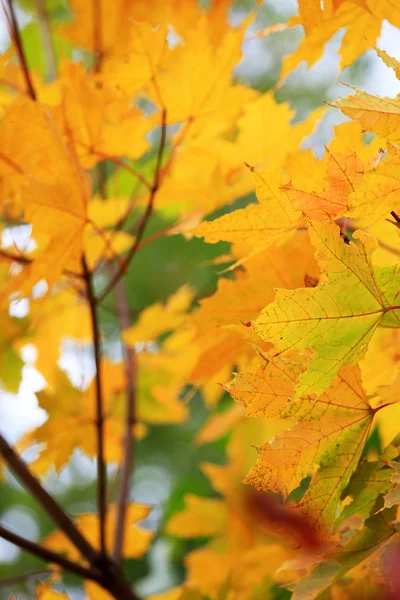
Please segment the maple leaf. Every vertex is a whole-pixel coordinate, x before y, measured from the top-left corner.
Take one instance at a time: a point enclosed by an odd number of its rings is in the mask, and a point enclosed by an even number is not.
[[[394,143],[398,143],[400,139],[400,103],[395,99],[379,97],[353,88],[357,93],[340,99],[331,104],[339,109],[348,117],[359,121],[363,129],[374,133],[378,136]]]
[[[95,391],[93,382],[87,390],[83,391],[73,387],[64,372],[59,372],[56,378],[55,390],[44,390],[38,393],[39,405],[48,413],[48,419],[40,426],[26,435],[20,442],[20,447],[26,447],[34,443],[39,443],[43,446],[37,458],[33,461],[32,466],[37,473],[47,473],[52,466],[58,471],[68,462],[74,449],[81,448],[88,456],[93,457],[97,455],[95,397]],[[118,405],[115,401],[116,395],[125,385],[125,379],[122,365],[107,363],[103,366],[103,391],[106,403],[105,408],[107,415],[105,422],[106,443],[105,450],[107,461],[116,462],[120,460],[123,437],[123,426],[118,409]]]
[[[390,472],[390,480],[391,484],[394,484],[385,496],[384,501],[384,508],[391,508],[394,506],[398,506],[400,502],[400,477],[399,468],[400,466],[398,462],[392,461],[388,464],[395,470]]]
[[[26,98],[20,98],[11,105],[4,118],[1,127],[2,148],[0,158],[0,177],[6,181],[14,192],[18,207],[22,210],[24,220],[32,225],[32,235],[44,244],[45,248],[34,261],[29,276],[19,277],[13,287],[25,294],[29,293],[32,286],[41,279],[46,279],[50,286],[57,278],[65,266],[78,271],[82,254],[83,233],[87,218],[86,209],[89,186],[85,176],[80,172],[74,158],[56,126],[55,120],[49,109]],[[25,137],[25,118],[29,123],[30,138]],[[21,137],[26,138],[26,143],[20,144]],[[53,161],[49,167],[48,159],[49,155]],[[7,197],[2,199],[7,203]]]
[[[316,18],[319,12],[315,7],[318,3],[314,1],[314,12],[312,16],[312,9],[307,11],[307,18],[305,25],[307,34],[301,42],[298,49],[284,60],[281,77],[284,78],[303,61],[306,61],[309,67],[313,66],[322,56],[325,45],[339,29],[346,27],[346,32],[342,40],[339,52],[342,59],[340,65],[342,69],[350,65],[362,54],[370,49],[370,44],[375,42],[380,33],[382,17],[368,6],[366,10],[365,4],[348,1],[340,2],[335,12],[329,14],[329,4],[324,11],[324,19]],[[385,13],[386,17],[391,11]],[[302,11],[304,16],[306,12]]]
[[[207,123],[223,123],[224,128],[237,117],[245,104],[256,97],[256,92],[240,84],[232,85],[232,68],[241,60],[241,46],[247,21],[241,27],[227,31],[216,49],[210,41],[206,18],[201,18],[197,27],[186,41],[171,52],[163,73],[158,76],[150,95],[154,102],[167,110],[169,122],[193,121],[191,128],[191,135],[197,131],[201,131]]]
[[[390,386],[394,384],[398,373],[400,357],[400,332],[396,329],[380,328],[376,332],[370,342],[365,356],[360,364],[363,382],[365,388],[369,394],[383,393],[382,386]],[[389,393],[385,393],[385,401],[395,401],[395,394],[392,400],[388,398]],[[375,364],[379,364],[379,369],[375,369]]]
[[[253,169],[255,179],[258,204],[251,204],[245,208],[227,214],[213,221],[203,223],[192,231],[196,236],[203,237],[207,243],[215,243],[222,240],[232,242],[247,242],[256,247],[262,249],[274,242],[279,235],[296,228],[300,224],[301,213],[293,209],[289,200],[281,188],[283,181],[281,174],[267,169],[260,171]]]
[[[139,342],[149,341],[154,340],[162,334],[177,328],[182,325],[185,319],[185,315],[193,299],[193,293],[188,287],[183,287],[170,297],[165,305],[158,303],[152,305],[143,310],[140,315],[138,323],[123,332],[123,340],[129,345],[133,345]]]
[[[382,560],[381,552],[385,552],[391,544],[396,543],[396,530],[393,521],[395,514],[393,508],[372,516],[365,523],[363,528],[353,536],[351,540],[344,546],[333,550],[326,555],[325,560],[313,568],[307,576],[294,585],[294,599],[299,600],[309,600],[312,592],[312,598],[322,600],[324,592],[334,583],[338,581],[348,572],[359,564],[364,564],[364,572],[372,567],[375,559]],[[321,578],[321,572],[326,576]]]
[[[150,544],[154,534],[152,532],[137,525],[137,523],[147,518],[153,508],[146,505],[134,502],[132,502],[126,507],[127,513],[126,517],[127,525],[127,530],[131,533],[125,536],[123,553],[125,557],[138,558],[142,556],[147,550]],[[47,536],[44,541],[45,545],[55,551],[60,552],[66,552],[70,558],[77,561],[82,560],[80,554],[73,545],[61,531],[56,531]],[[98,533],[99,519],[98,515],[88,513],[80,515],[76,518],[76,525],[85,535],[87,539],[94,547],[98,547]],[[114,505],[110,505],[107,523],[106,533],[107,545],[111,548],[117,515],[117,507]]]
[[[376,47],[374,47],[375,50],[378,55],[386,65],[392,69],[395,73],[397,78],[400,79],[400,63],[394,57],[390,56],[387,52]]]
[[[200,301],[200,307],[190,315],[189,322],[194,326],[196,333],[193,342],[198,344],[200,352],[195,366],[189,379],[197,386],[204,386],[213,382],[221,384],[230,381],[233,367],[244,370],[253,356],[252,342],[258,341],[255,333],[249,328],[245,328],[242,324],[256,317],[264,305],[272,301],[274,297],[273,289],[278,286],[293,289],[303,285],[307,276],[318,279],[319,272],[307,231],[296,231],[286,243],[273,245],[267,250],[247,260],[244,272],[235,271],[235,279],[220,278],[216,293]],[[297,267],[292,270],[286,268],[288,262]],[[230,298],[228,308],[225,299]],[[209,360],[209,355],[213,355],[213,361]]]
[[[296,290],[277,290],[275,301],[266,307],[252,325],[263,340],[273,343],[279,353],[290,349],[301,350],[308,347],[313,349],[314,353],[296,388],[296,396],[313,393],[320,394],[326,389],[342,365],[354,364],[363,357],[370,339],[379,325],[398,327],[399,321],[396,301],[398,286],[398,266],[375,268],[372,263],[372,255],[377,246],[376,240],[363,232],[357,232],[353,235],[360,243],[345,244],[340,236],[338,227],[332,223],[308,221],[308,228],[311,240],[317,251],[316,256],[322,271],[327,275],[328,283],[316,287]]]
[[[326,180],[326,188],[320,192],[310,192],[295,188],[291,182],[285,184],[282,188],[288,196],[292,203],[294,210],[300,210],[310,218],[318,220],[326,220],[327,216],[337,218],[347,212],[348,196],[354,192],[362,183],[364,172],[364,166],[362,162],[355,153],[348,155],[344,155],[327,150]]]
[[[373,509],[377,512],[377,502],[379,497],[388,492],[391,486],[391,479],[392,473],[387,462],[393,460],[398,454],[397,449],[393,446],[388,446],[380,459],[376,461],[363,460],[353,475],[345,491],[345,496],[352,499],[350,503],[345,505],[337,521],[338,525],[339,524],[355,514],[365,519],[369,517]]]
[[[60,122],[60,126],[66,133],[75,146],[75,150],[84,168],[91,168],[107,156],[115,157],[123,156],[133,159],[139,158],[150,148],[150,144],[145,137],[147,133],[157,125],[157,117],[145,119],[143,113],[138,108],[134,107],[125,99],[120,97],[108,90],[99,89],[89,77],[81,65],[64,62],[61,67],[60,79],[61,95],[60,105],[54,108],[55,113]],[[130,133],[129,137],[125,134],[128,129]]]
[[[208,537],[221,534],[225,530],[227,517],[228,517],[226,509],[222,500],[209,498],[204,498],[191,494],[187,494],[185,498],[185,508],[170,519],[166,527],[165,531],[170,534],[185,538],[198,537]]]
[[[228,388],[233,397],[245,403],[248,416],[268,418],[278,415],[294,423],[292,427],[281,433],[272,441],[258,448],[259,456],[257,463],[246,477],[245,482],[250,483],[259,490],[269,490],[286,496],[319,466],[300,505],[310,520],[315,519],[321,525],[332,525],[340,496],[357,464],[370,429],[374,413],[367,403],[365,393],[362,389],[358,368],[350,367],[341,371],[339,377],[317,401],[310,397],[305,397],[298,401],[289,401],[302,367],[301,362],[292,362],[276,359],[252,372],[239,374]]]
[[[348,214],[353,218],[357,219],[360,224],[368,224],[375,223],[389,215],[391,211],[399,210],[400,206],[398,199],[399,181],[399,173],[400,157],[396,157],[391,159],[381,161],[375,168],[370,169],[365,173],[363,181],[357,190],[352,193],[349,198],[349,209]]]

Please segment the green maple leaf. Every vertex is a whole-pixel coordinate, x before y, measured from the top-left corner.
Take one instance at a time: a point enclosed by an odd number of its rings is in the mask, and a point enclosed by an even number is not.
[[[328,282],[313,288],[290,290],[278,289],[274,303],[266,307],[252,325],[263,340],[273,343],[278,352],[311,348],[314,352],[305,373],[301,376],[295,392],[296,397],[314,393],[319,395],[325,390],[336,375],[341,366],[353,364],[361,359],[377,326],[400,327],[399,273],[400,265],[377,268],[373,267],[372,256],[378,242],[365,232],[357,231],[354,236],[358,243],[351,242],[348,246],[340,236],[339,228],[333,222],[318,222],[309,220],[307,224],[311,240],[316,250],[316,257],[322,270],[327,276]]]

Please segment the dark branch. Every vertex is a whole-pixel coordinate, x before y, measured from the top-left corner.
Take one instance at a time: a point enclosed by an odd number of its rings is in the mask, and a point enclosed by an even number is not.
[[[133,431],[136,417],[136,359],[134,349],[124,343],[126,386],[125,434],[124,447],[124,454],[121,471],[121,479],[119,493],[113,557],[117,563],[121,560],[123,549],[125,529],[126,507],[129,497],[129,493],[134,456],[133,456],[135,443]],[[116,296],[117,310],[122,331],[126,329],[130,326],[131,320],[128,304],[126,298],[123,281],[119,280],[116,285]]]
[[[15,43],[21,67],[29,94],[32,99],[36,101],[36,94],[33,86],[28,67],[22,44],[22,42],[15,13],[13,4],[13,0],[6,0],[9,10],[11,22],[12,31],[11,32],[12,37]]]
[[[106,468],[104,454],[104,409],[102,383],[101,368],[101,347],[99,327],[96,308],[96,300],[93,287],[92,274],[88,267],[85,257],[83,255],[82,262],[84,277],[86,282],[87,296],[90,310],[93,334],[93,342],[96,371],[95,382],[96,380],[96,418],[97,440],[97,496],[100,524],[100,545],[103,556],[107,555],[105,532],[106,528],[107,513]]]
[[[128,266],[138,250],[140,244],[148,221],[153,211],[155,197],[159,187],[160,181],[160,173],[162,161],[166,140],[166,112],[164,109],[162,112],[161,137],[157,158],[153,183],[150,193],[148,202],[144,213],[139,224],[138,229],[134,243],[128,253],[123,262],[123,266],[109,282],[101,294],[97,297],[97,302],[101,302],[114,287],[126,271]]]
[[[15,545],[25,551],[50,564],[54,564],[58,565],[67,571],[85,579],[90,579],[99,582],[101,579],[101,573],[95,569],[82,566],[69,560],[63,556],[56,553],[34,542],[27,540],[4,527],[0,524],[0,537]]]
[[[56,501],[42,486],[39,481],[31,472],[26,464],[6,441],[4,437],[0,433],[0,453],[10,468],[25,487],[39,503],[54,522],[88,561],[92,564],[96,564],[98,560],[98,553],[89,543],[77,528],[71,519]]]

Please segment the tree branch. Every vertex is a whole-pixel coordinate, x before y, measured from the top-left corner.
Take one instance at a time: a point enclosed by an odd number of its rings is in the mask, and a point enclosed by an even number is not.
[[[94,73],[98,73],[101,69],[102,55],[102,10],[101,1],[97,0],[91,0],[92,4],[93,20],[92,19],[93,33],[93,69]]]
[[[96,416],[97,438],[97,447],[98,451],[97,460],[97,497],[100,525],[100,545],[103,556],[107,556],[106,540],[105,535],[107,515],[107,496],[106,469],[104,453],[104,409],[101,370],[101,349],[100,334],[97,316],[96,305],[96,300],[93,287],[92,274],[88,267],[85,257],[83,255],[82,262],[84,276],[86,283],[87,295],[91,316],[93,335],[93,342],[96,372]]]
[[[63,556],[56,553],[36,543],[26,539],[18,535],[6,528],[0,525],[0,537],[26,551],[47,563],[57,564],[66,570],[76,575],[85,579],[89,579],[97,582],[101,582],[101,572],[89,567],[85,567],[71,561]]]
[[[134,243],[128,253],[123,262],[123,268],[120,269],[109,282],[101,294],[97,298],[97,302],[101,302],[115,286],[125,272],[129,264],[135,255],[139,247],[147,224],[153,210],[155,197],[159,187],[160,181],[160,173],[162,161],[166,140],[166,110],[162,110],[162,114],[161,135],[154,176],[153,184],[150,193],[148,202],[144,213],[139,224],[138,229]]]
[[[0,433],[0,453],[10,468],[26,488],[39,503],[43,507],[46,512],[80,552],[92,565],[98,563],[98,553],[89,543],[77,528],[71,519],[56,501],[42,486],[39,481],[31,472],[26,464],[8,443]]]
[[[21,67],[29,94],[32,100],[36,100],[36,94],[33,86],[28,67],[22,44],[21,38],[15,13],[13,4],[13,0],[6,0],[9,10],[11,22],[11,29],[12,27],[11,35],[15,43]]]
[[[121,471],[121,478],[117,511],[117,516],[113,554],[113,558],[117,563],[121,560],[123,549],[125,529],[126,506],[129,499],[129,491],[134,458],[133,454],[134,452],[135,441],[133,431],[136,420],[136,358],[134,349],[123,343],[125,358],[125,373],[127,386],[126,393],[125,428],[124,453]],[[125,330],[130,326],[131,318],[124,288],[123,281],[119,280],[116,285],[116,299],[121,331]]]

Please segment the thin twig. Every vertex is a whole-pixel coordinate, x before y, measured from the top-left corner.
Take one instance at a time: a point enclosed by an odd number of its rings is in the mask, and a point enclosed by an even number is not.
[[[0,453],[10,468],[26,488],[44,509],[47,513],[80,552],[91,564],[96,564],[98,560],[98,553],[89,543],[77,528],[71,519],[51,495],[44,489],[39,481],[31,472],[26,464],[8,443],[0,433]]]
[[[34,100],[36,100],[36,95],[30,75],[29,70],[23,48],[20,34],[16,17],[13,4],[13,0],[6,0],[9,10],[11,21],[12,30],[11,34],[16,46],[21,68],[22,69],[27,88],[30,96]]]
[[[91,0],[92,4],[92,9],[93,17],[92,21],[93,31],[93,71],[95,74],[99,73],[101,69],[102,55],[102,22],[101,1],[97,0]]]
[[[22,254],[18,255],[11,253],[9,253],[4,250],[0,248],[0,261],[2,258],[11,262],[15,262],[26,265],[34,262],[34,259],[26,256]],[[63,272],[64,275],[76,278],[82,279],[83,275],[67,269],[64,269]]]
[[[50,28],[44,0],[35,0],[37,15],[43,44],[47,75],[49,82],[55,79],[57,75],[57,71],[54,47],[52,41],[51,32]]]
[[[18,535],[6,528],[0,525],[0,538],[2,538],[42,560],[48,563],[55,564],[72,573],[85,579],[90,579],[96,581],[101,581],[101,572],[89,567],[85,567],[71,561],[63,556],[56,553],[45,547],[24,538]]]
[[[17,584],[22,583],[31,578],[39,577],[43,575],[50,575],[54,574],[54,570],[47,569],[45,570],[37,571],[19,575],[5,579],[0,580],[0,587],[12,586]]]
[[[152,186],[139,172],[128,164],[124,162],[121,158],[111,156],[106,153],[102,151],[92,147],[88,144],[83,143],[85,142],[78,141],[77,143],[84,148],[89,152],[105,160],[109,161],[125,170],[135,177],[145,186],[151,191]]]
[[[100,545],[103,556],[107,556],[106,540],[105,535],[107,515],[107,496],[106,469],[104,453],[104,410],[101,369],[101,349],[100,334],[96,306],[96,300],[93,287],[92,274],[88,267],[85,256],[82,256],[82,262],[84,277],[86,282],[87,296],[90,310],[93,334],[93,342],[96,371],[96,417],[97,439],[97,497],[100,525]]]
[[[123,551],[125,528],[126,508],[129,497],[130,484],[133,467],[135,442],[133,429],[136,421],[136,358],[134,348],[123,343],[125,358],[126,394],[125,426],[124,453],[121,470],[121,477],[117,510],[117,518],[113,554],[113,558],[116,562],[120,562]],[[122,331],[128,328],[131,322],[131,318],[124,287],[123,281],[119,280],[115,286],[117,310],[119,316],[120,326]]]
[[[109,282],[101,294],[97,298],[97,302],[101,302],[114,287],[125,272],[129,264],[138,250],[140,244],[147,224],[153,210],[155,197],[159,187],[160,181],[160,172],[162,161],[166,140],[166,111],[162,110],[162,116],[161,135],[155,170],[153,183],[146,208],[139,224],[138,229],[134,243],[123,261],[123,268],[120,269]]]

